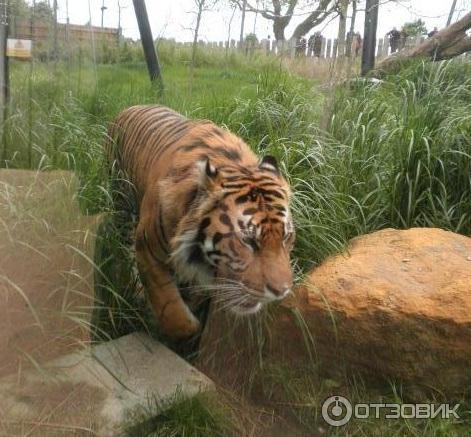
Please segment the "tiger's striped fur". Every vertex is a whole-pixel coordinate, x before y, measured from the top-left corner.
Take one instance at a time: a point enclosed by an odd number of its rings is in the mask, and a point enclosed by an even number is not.
[[[123,111],[111,125],[106,149],[110,163],[132,186],[127,195],[132,197],[139,217],[136,233],[136,255],[139,271],[155,314],[162,329],[173,338],[184,338],[198,332],[198,322],[181,298],[174,279],[207,286],[211,290],[220,287],[213,297],[225,301],[224,305],[239,313],[254,313],[265,303],[283,298],[292,288],[292,274],[289,261],[289,254],[293,246],[294,230],[289,208],[290,187],[279,173],[275,159],[271,156],[260,160],[240,138],[208,121],[192,121],[167,108],[159,106],[136,106]]]

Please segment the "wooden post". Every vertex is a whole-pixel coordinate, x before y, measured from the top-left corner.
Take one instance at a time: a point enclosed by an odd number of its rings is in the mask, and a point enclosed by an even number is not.
[[[362,57],[361,73],[363,77],[374,68],[375,62],[376,34],[377,30],[378,18],[379,0],[366,0],[365,22],[364,31],[364,39]]]
[[[295,58],[296,54],[297,47],[295,46],[297,45],[296,42],[297,42],[295,38],[291,38],[288,42],[289,51],[289,55],[291,58]]]
[[[332,54],[332,58],[335,60],[337,58],[338,46],[338,40],[339,39],[335,38],[333,44]]]
[[[377,57],[380,58],[382,57],[383,51],[383,47],[384,41],[381,37],[378,41],[378,46]]]
[[[34,59],[33,55],[30,60],[29,70],[28,87],[28,100],[29,98],[28,107],[29,107],[28,114],[28,168],[32,170],[33,150],[33,86]],[[36,1],[37,0],[33,0],[31,11],[30,20],[30,39],[34,42],[35,21]],[[67,12],[68,10],[68,2],[67,4]],[[67,18],[68,20],[68,13]]]
[[[145,0],[133,0],[133,3],[138,24],[143,48],[151,82],[153,83],[157,81],[161,89],[163,88],[163,83],[161,75],[161,71],[159,62],[153,40],[152,33],[145,4]]]
[[[104,26],[104,13],[107,8],[105,5],[105,0],[102,0],[101,15],[101,28],[105,27]],[[119,4],[118,7],[119,9]]]
[[[245,18],[247,2],[247,0],[245,0],[243,1],[242,12],[241,22],[240,39],[240,46],[241,50],[243,48],[244,38],[244,34]]]
[[[55,66],[58,59],[58,32],[57,11],[58,9],[57,0],[54,0],[53,5],[54,20],[53,27],[53,52],[54,64]]]
[[[389,40],[386,36],[384,39],[384,40],[382,56],[385,57],[387,57],[389,54]]]
[[[323,37],[322,36],[321,49],[320,58],[325,59],[326,55],[326,39]]]
[[[118,0],[118,45],[120,44],[121,40],[122,31],[121,24],[122,10],[126,8],[125,6],[121,6],[120,0]]]
[[[8,29],[8,16],[7,1],[1,1],[0,4],[1,9],[0,12],[0,127],[2,143],[2,154],[0,163],[0,167],[3,167],[7,158],[5,123],[7,116],[8,94],[8,59],[6,55],[6,49]]]
[[[65,40],[68,44],[69,40],[69,28],[70,24],[69,11],[69,2],[70,1],[66,0],[66,19],[65,36]],[[34,8],[34,5],[33,6]]]

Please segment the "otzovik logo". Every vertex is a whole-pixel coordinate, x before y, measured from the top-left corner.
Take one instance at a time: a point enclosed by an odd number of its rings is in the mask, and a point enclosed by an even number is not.
[[[384,417],[386,419],[409,419],[413,418],[418,419],[432,419],[436,417],[440,417],[444,419],[460,418],[457,411],[461,405],[456,403],[453,407],[449,404],[427,404],[423,403],[419,404],[369,403],[371,404],[362,403],[352,404],[349,400],[341,396],[331,396],[325,400],[322,406],[322,416],[327,424],[335,427],[339,427],[347,424],[353,417],[357,419],[367,419]]]
[[[322,408],[322,416],[329,425],[338,427],[344,425],[349,422],[352,416],[352,406],[348,399],[341,396],[332,396],[324,401]]]

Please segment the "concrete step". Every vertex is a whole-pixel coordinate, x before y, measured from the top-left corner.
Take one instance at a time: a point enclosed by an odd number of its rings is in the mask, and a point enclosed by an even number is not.
[[[82,351],[63,356],[41,367],[5,377],[0,380],[0,434],[13,435],[44,435],[51,436],[72,434],[113,436],[122,434],[127,427],[135,426],[144,419],[154,401],[164,402],[179,397],[191,397],[201,392],[214,390],[213,382],[165,346],[141,333],[134,333],[109,342],[87,348]]]

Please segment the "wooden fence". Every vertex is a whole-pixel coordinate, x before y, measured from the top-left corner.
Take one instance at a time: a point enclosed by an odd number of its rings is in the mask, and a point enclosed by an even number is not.
[[[82,43],[91,41],[92,37],[97,41],[105,42],[106,44],[117,45],[119,40],[119,33],[117,28],[103,28],[95,26],[57,23],[57,36],[59,42],[78,42]],[[31,39],[36,42],[51,41],[53,33],[53,25],[42,22],[35,22],[32,28],[29,22],[23,21],[19,21],[10,26],[9,36],[14,38]]]
[[[313,50],[308,47],[303,47],[296,44],[296,41],[290,40],[277,42],[277,41],[265,39],[258,42],[245,42],[241,48],[240,42],[233,39],[229,41],[207,42],[200,40],[198,44],[202,47],[213,49],[238,50],[243,50],[248,53],[259,52],[265,52],[266,54],[281,55],[292,57],[309,57],[323,59],[334,59],[339,55],[337,39],[327,39],[323,38],[319,57]],[[388,38],[381,38],[377,40],[376,53],[376,58],[383,58],[391,54],[390,44]],[[409,49],[419,44],[424,41],[425,37],[408,37],[401,45],[401,49]],[[192,43],[175,43],[176,45],[191,46]]]

